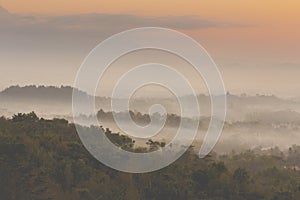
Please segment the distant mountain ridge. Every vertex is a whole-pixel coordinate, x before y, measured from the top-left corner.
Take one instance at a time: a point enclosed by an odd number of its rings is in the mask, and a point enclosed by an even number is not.
[[[21,86],[16,85],[5,88],[4,90],[0,91],[0,97],[9,97],[16,98],[14,97],[23,98],[38,98],[42,99],[49,98],[54,98],[59,99],[68,98],[72,97],[72,93],[74,89],[81,95],[83,96],[87,96],[92,97],[92,95],[90,95],[85,92],[70,86],[59,86],[61,87],[53,86],[35,85]],[[228,93],[227,94],[227,99],[237,100],[240,99],[246,99],[254,101],[264,101],[264,102],[269,100],[276,101],[286,100],[291,101],[296,101],[294,97],[294,99],[282,99],[274,95],[259,95],[261,94],[253,95],[246,95],[248,94],[236,95]],[[197,98],[209,98],[209,96],[207,95],[201,94],[197,96],[199,97]],[[192,95],[188,95],[184,97],[187,98],[193,98],[193,96]],[[107,98],[105,97],[95,96],[98,98]],[[1,11],[1,6],[0,8],[0,13]],[[167,98],[162,98],[165,99],[169,99]]]
[[[70,86],[63,86],[59,87],[51,86],[42,86],[30,85],[28,86],[12,86],[7,88],[0,92],[0,115],[9,115],[14,113],[34,111],[40,115],[53,115],[72,116],[72,95],[74,88]],[[280,111],[294,111],[300,113],[300,101],[293,99],[284,99],[271,95],[249,95],[245,94],[239,95],[235,95],[228,93],[227,96],[227,121],[239,121],[255,117],[262,118],[267,117],[268,113],[275,113],[278,115],[289,117],[289,122],[293,117],[298,118],[299,117],[292,112],[277,112]],[[135,98],[130,100],[130,110],[142,113],[148,113],[151,106],[155,104],[160,104],[167,109],[167,113],[172,114],[180,115],[180,107],[176,100],[169,98],[163,98],[157,97],[155,98]],[[197,96],[200,108],[201,117],[210,116],[210,97],[207,95],[201,94]],[[98,110],[111,111],[111,99],[108,97],[95,96],[95,101],[96,109]],[[82,101],[83,108],[80,112],[80,114],[90,115],[93,112],[84,110],[84,105],[88,102],[92,102],[93,97],[85,92],[75,89],[77,93]],[[192,96],[185,96],[187,102],[195,98]],[[117,99],[117,101],[124,103],[125,99]],[[116,112],[122,112],[122,110],[113,110]]]

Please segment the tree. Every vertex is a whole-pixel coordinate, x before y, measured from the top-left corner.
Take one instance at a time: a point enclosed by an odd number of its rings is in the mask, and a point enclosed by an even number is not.
[[[246,170],[242,168],[239,168],[235,170],[233,174],[233,178],[237,183],[241,185],[244,184],[248,183],[249,179],[249,175],[247,171]]]
[[[12,120],[14,122],[23,122],[21,121],[35,122],[39,120],[39,119],[36,114],[33,111],[27,114],[23,113],[18,113],[17,115],[13,115]]]

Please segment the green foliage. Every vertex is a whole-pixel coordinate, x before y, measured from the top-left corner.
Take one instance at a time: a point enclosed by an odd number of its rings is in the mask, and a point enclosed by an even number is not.
[[[205,159],[199,159],[191,147],[179,160],[164,169],[155,172],[143,174],[131,174],[118,172],[103,165],[93,158],[85,149],[77,135],[75,126],[62,119],[55,119],[51,120],[39,119],[33,112],[28,114],[15,114],[12,119],[0,118],[0,199],[10,200],[17,199],[85,199],[89,200],[106,199],[165,199],[254,199],[300,199],[300,173],[295,166],[300,166],[300,146],[292,146],[288,153],[284,154],[276,148],[276,155],[272,154],[264,155],[248,151],[238,154],[233,154],[221,156],[209,156]],[[113,133],[108,129],[103,129],[107,137],[116,145],[124,149],[136,152],[143,152],[152,151],[164,146],[166,143],[148,140],[148,148],[134,147],[134,140],[118,133]]]

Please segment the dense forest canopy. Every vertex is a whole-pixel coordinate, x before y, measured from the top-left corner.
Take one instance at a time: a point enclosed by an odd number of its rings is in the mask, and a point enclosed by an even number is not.
[[[133,174],[118,172],[100,163],[89,154],[82,144],[76,132],[75,126],[64,119],[58,119],[46,120],[38,116],[33,112],[26,114],[17,114],[10,118],[0,117],[0,199],[94,199],[223,199],[300,199],[300,146],[292,146],[286,154],[276,147],[264,152],[260,151],[250,150],[240,153],[233,153],[226,155],[217,155],[213,153],[204,159],[199,159],[191,147],[178,161],[163,169],[155,172],[143,174]],[[166,144],[155,141],[148,141],[148,147],[141,148],[136,146],[131,138],[117,133],[113,133],[108,129],[103,129],[107,137],[118,146],[126,150],[147,152],[158,149]]]

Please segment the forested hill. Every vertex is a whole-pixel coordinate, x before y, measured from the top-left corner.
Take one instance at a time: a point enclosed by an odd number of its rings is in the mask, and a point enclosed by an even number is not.
[[[32,101],[39,100],[48,102],[49,101],[66,101],[71,102],[72,96],[73,88],[69,86],[53,87],[55,86],[41,86],[29,85],[31,86],[26,86],[22,87],[18,86],[12,86],[7,88],[0,92],[0,99],[6,99],[18,101],[30,100]],[[87,93],[77,90],[82,96],[86,96],[86,97],[90,96]]]
[[[300,166],[300,147],[292,146],[287,154],[282,153],[278,148],[270,149],[265,155],[252,151],[247,151],[239,154],[233,153],[229,155],[217,156],[211,155],[204,159],[199,159],[192,149],[174,163],[163,169],[155,172],[143,174],[134,174],[122,173],[104,166],[96,160],[86,151],[77,135],[74,125],[63,119],[46,120],[39,118],[33,112],[26,114],[18,114],[9,119],[0,117],[0,199],[7,200],[32,199],[70,199],[74,200],[81,199],[87,200],[106,199],[160,199],[164,200],[173,199],[284,199],[300,199],[300,174],[298,166]],[[125,136],[112,133],[107,128],[104,133],[117,145],[125,149],[138,152],[133,140]],[[138,149],[145,152],[154,149],[160,148],[161,143],[151,142],[149,148]]]
[[[52,86],[38,86],[32,85],[30,86],[12,86],[7,88],[0,92],[0,115],[10,116],[17,112],[29,112],[33,110],[40,115],[47,116],[71,116],[72,110],[72,95],[73,87],[67,86],[56,87]],[[300,99],[285,99],[277,97],[273,95],[246,95],[248,94],[235,95],[228,93],[227,96],[227,121],[238,121],[247,119],[261,113],[268,113],[286,111],[291,111],[300,113]],[[179,103],[173,98],[161,97],[157,97],[146,97],[145,98],[137,97],[131,99],[130,104],[131,110],[140,112],[141,113],[148,113],[150,107],[155,104],[160,104],[165,107],[167,112],[170,114],[180,115]],[[197,96],[199,105],[200,105],[201,115],[207,117],[211,115],[210,96],[201,94]],[[111,111],[111,99],[98,94],[95,99],[95,105],[97,110],[102,109],[106,111]],[[92,101],[93,97],[85,92],[76,89],[83,103],[90,102]],[[187,102],[194,100],[194,96],[186,96],[184,97]],[[82,114],[90,115],[92,111],[82,111]],[[122,99],[118,99],[119,102],[123,101],[127,102],[127,100]],[[116,112],[122,111],[121,109]]]

